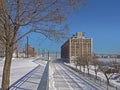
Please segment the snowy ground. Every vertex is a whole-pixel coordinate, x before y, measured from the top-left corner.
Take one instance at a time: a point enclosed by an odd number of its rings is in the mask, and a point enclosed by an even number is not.
[[[32,76],[33,72],[35,73],[36,71],[38,73],[39,70],[39,76],[41,72],[45,71],[44,70],[45,64],[46,66],[46,61],[42,62],[41,63],[39,58],[39,60],[34,60],[37,58],[14,58],[12,62],[11,72],[10,81],[10,85],[11,85],[22,77],[26,75],[27,73],[31,71],[31,73],[29,73],[31,76],[32,78],[33,74]],[[0,76],[0,88],[1,86],[2,76],[2,72],[4,61],[5,60],[0,60],[0,73],[1,71]],[[40,72],[40,68],[42,71]]]
[[[64,65],[61,61],[55,60],[54,59],[56,58],[49,58],[51,59],[50,63],[49,72],[49,90],[106,90],[100,85],[95,83],[74,71]],[[41,79],[42,75],[42,74],[44,71],[45,66],[47,62],[45,60],[33,58],[21,58],[17,59],[15,58],[12,63],[11,74],[10,78],[11,78],[10,84],[12,85],[10,90],[37,90],[37,88]],[[2,77],[2,71],[4,60],[0,60],[0,83],[1,85]],[[100,77],[103,79],[105,79],[104,75],[103,74],[99,72],[98,75]],[[114,83],[116,85],[120,85],[120,83],[116,83],[116,81],[111,79],[110,82]],[[94,75],[93,67],[91,67],[90,72],[90,73]],[[75,67],[75,65],[71,64],[67,64],[73,67]],[[86,72],[87,74],[87,69]],[[114,89],[109,89],[112,90]]]
[[[116,87],[120,88],[120,80],[116,79],[110,79],[110,83]],[[101,72],[98,72],[98,75],[96,75],[100,78],[102,78],[100,79],[106,81],[105,75]],[[89,74],[90,72],[90,74],[95,76],[94,67],[95,66],[90,66]],[[76,68],[75,64],[74,63],[68,64],[70,63],[65,63],[65,64],[70,66]],[[85,69],[85,73],[88,73],[87,68]],[[116,74],[112,74],[114,75],[110,78],[114,78],[115,75],[116,77]],[[81,68],[82,72],[84,72],[83,69],[84,68]],[[80,68],[78,67],[77,67],[78,69]],[[117,73],[117,75],[118,75],[118,74]]]
[[[69,68],[62,63],[56,60],[52,61],[50,63],[50,71],[51,73],[49,75],[49,82],[50,80],[49,84],[49,88],[50,86],[49,90],[106,90],[106,89],[99,85],[87,79],[81,75],[74,71]]]

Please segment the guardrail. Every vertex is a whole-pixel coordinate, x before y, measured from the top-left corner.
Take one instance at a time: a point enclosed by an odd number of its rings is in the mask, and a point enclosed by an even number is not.
[[[49,60],[47,63],[44,71],[42,77],[40,81],[40,83],[37,90],[49,90],[49,75],[48,77],[49,73]]]

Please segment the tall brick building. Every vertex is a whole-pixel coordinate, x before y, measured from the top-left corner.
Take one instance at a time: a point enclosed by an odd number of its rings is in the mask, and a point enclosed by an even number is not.
[[[69,38],[61,47],[61,58],[64,58],[69,60],[69,62],[73,62],[74,61],[76,57],[84,57],[85,55],[89,56],[87,55],[91,56],[92,52],[92,39],[91,38],[87,38],[85,37],[83,32],[79,32],[74,35],[72,36],[74,37]]]

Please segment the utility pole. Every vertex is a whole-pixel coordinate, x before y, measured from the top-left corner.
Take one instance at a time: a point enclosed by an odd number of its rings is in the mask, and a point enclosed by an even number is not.
[[[49,60],[49,50],[48,52],[48,62]]]
[[[27,37],[27,44],[26,48],[27,50],[26,49],[27,59],[28,57],[28,35]]]

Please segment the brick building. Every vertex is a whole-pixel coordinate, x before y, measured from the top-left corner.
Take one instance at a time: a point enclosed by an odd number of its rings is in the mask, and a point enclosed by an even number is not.
[[[83,32],[79,32],[74,35],[72,36],[74,37],[69,38],[61,47],[61,58],[63,58],[69,60],[69,62],[73,62],[74,61],[76,57],[83,57],[87,55],[88,57],[88,55],[91,56],[92,52],[92,39],[91,38],[87,38],[85,37]]]
[[[29,46],[26,46],[26,50],[25,51],[27,56],[28,53],[28,57],[34,57],[35,55],[35,50],[31,45],[27,45]]]

